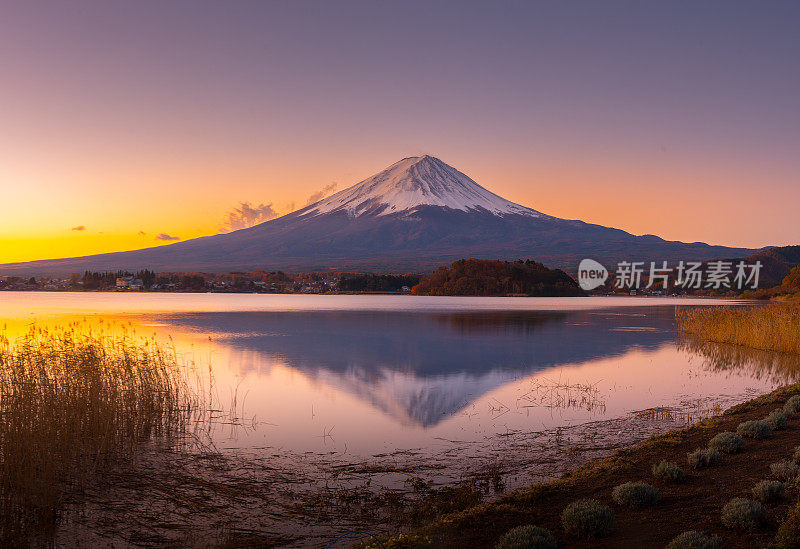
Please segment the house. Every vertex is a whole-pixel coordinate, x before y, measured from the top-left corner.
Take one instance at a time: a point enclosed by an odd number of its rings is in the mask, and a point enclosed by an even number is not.
[[[142,280],[137,278],[132,280],[129,285],[129,289],[132,290],[142,290],[144,289],[144,285]]]
[[[116,277],[116,290],[123,290],[130,289],[131,284],[133,281],[133,276],[128,276],[124,277]]]

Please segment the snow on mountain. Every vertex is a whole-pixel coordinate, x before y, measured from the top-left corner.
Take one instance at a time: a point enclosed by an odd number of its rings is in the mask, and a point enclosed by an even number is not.
[[[463,211],[484,210],[499,216],[511,214],[533,217],[549,217],[534,210],[509,201],[485,189],[463,173],[432,156],[424,156],[404,158],[383,171],[367,179],[297,212],[301,215],[316,215],[344,210],[353,217],[369,214],[378,216],[410,211],[420,206],[439,206]]]

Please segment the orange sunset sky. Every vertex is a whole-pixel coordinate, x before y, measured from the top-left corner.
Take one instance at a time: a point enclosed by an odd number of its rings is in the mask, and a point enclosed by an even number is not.
[[[119,251],[170,243],[157,235],[185,239],[219,232],[228,212],[243,202],[271,204],[280,215],[303,206],[311,195],[335,182],[339,191],[405,157],[425,153],[440,157],[498,195],[546,213],[679,240],[752,247],[800,243],[800,129],[798,5],[785,3],[630,6],[613,14],[594,2],[564,11],[558,3],[406,3],[293,3],[245,2],[223,3],[103,2],[3,2],[0,12],[0,263]]]

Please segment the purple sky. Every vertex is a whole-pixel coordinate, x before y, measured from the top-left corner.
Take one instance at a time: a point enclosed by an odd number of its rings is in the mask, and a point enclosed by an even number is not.
[[[0,17],[0,186],[16,188],[0,207],[0,240],[42,238],[90,238],[93,227],[116,233],[163,232],[194,236],[209,233],[239,201],[297,203],[334,180],[343,188],[408,155],[435,154],[502,196],[545,212],[678,239],[751,246],[800,242],[796,212],[800,189],[800,2],[248,2],[76,1],[2,3]],[[163,195],[162,206],[122,193],[131,187]],[[76,225],[86,225],[87,231],[66,233]]]

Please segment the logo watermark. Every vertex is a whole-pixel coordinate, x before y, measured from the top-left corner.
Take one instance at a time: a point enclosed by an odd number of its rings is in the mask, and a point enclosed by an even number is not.
[[[600,263],[592,259],[587,258],[582,260],[579,265],[578,276],[578,281],[581,288],[586,291],[595,289],[603,285],[608,278],[609,274],[607,269]]]
[[[753,263],[725,261],[706,262],[681,261],[671,267],[667,261],[657,262],[634,262],[622,261],[618,263],[614,276],[614,287],[618,289],[638,290],[643,289],[709,289],[713,290],[732,289],[742,290],[758,288],[759,276],[762,265],[760,261]],[[609,273],[605,266],[594,260],[587,258],[580,262],[578,270],[578,281],[581,288],[587,291],[601,287],[609,277]]]

